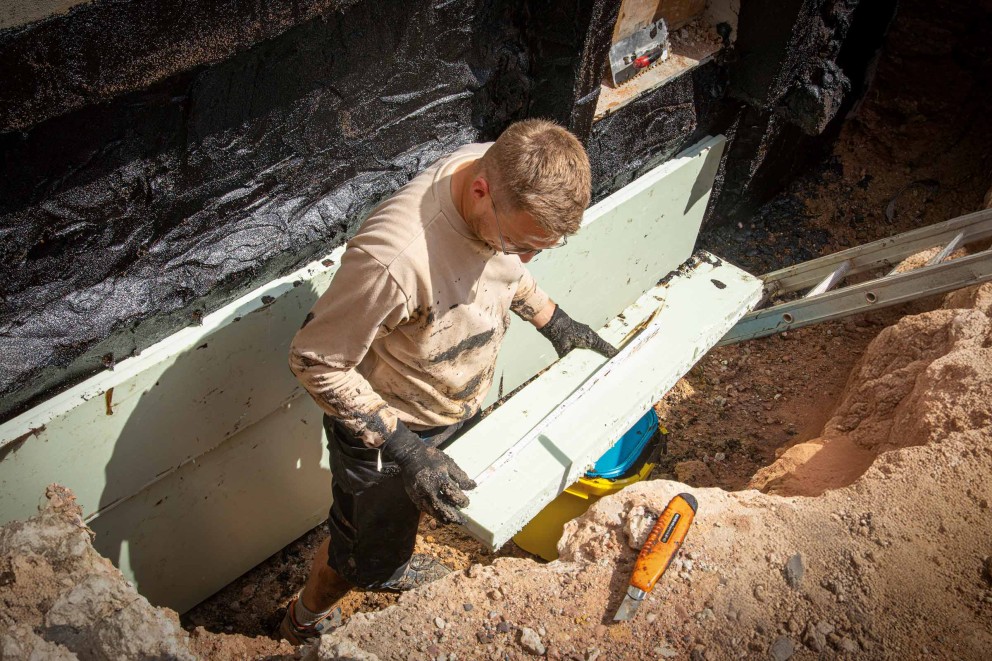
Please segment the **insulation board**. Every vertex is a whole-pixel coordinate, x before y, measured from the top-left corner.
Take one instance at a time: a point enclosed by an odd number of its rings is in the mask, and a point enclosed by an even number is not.
[[[492,548],[499,548],[552,500],[585,473],[662,396],[761,299],[762,280],[702,252],[703,260],[646,293],[601,330],[602,336],[616,345],[648,318],[659,327],[659,332],[621,362],[616,361],[605,376],[596,373],[607,360],[588,350],[574,350],[450,445],[445,451],[471,476],[478,476],[496,462],[501,466],[474,490],[468,493],[471,503],[465,510],[468,532]],[[518,441],[595,375],[579,404],[549,422],[531,444],[520,446]],[[517,453],[504,464],[501,457],[512,447]]]

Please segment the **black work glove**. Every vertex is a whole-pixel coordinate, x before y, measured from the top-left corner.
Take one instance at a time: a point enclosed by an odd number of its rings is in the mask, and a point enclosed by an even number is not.
[[[573,349],[578,348],[590,349],[608,358],[612,358],[618,353],[617,349],[603,339],[587,325],[578,322],[569,317],[558,305],[548,323],[538,331],[551,342],[559,358],[563,357]]]
[[[462,490],[475,488],[476,484],[452,459],[438,449],[429,447],[413,432],[399,421],[396,430],[382,445],[382,450],[387,458],[399,465],[406,492],[412,501],[418,508],[444,523],[465,523],[465,519],[458,509],[469,505],[469,500]]]

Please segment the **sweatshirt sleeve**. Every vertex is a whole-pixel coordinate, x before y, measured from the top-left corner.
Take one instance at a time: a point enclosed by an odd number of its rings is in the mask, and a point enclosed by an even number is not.
[[[511,310],[525,321],[531,321],[549,302],[549,297],[539,286],[529,270],[523,268],[523,275],[518,284],[517,290],[511,302]]]
[[[407,297],[384,266],[360,248],[350,247],[345,251],[339,268],[326,292],[317,301],[292,342],[289,360],[291,369],[316,402],[325,412],[339,421],[370,447],[378,447],[396,429],[397,415],[356,369],[367,353],[373,340],[385,335],[409,318]]]

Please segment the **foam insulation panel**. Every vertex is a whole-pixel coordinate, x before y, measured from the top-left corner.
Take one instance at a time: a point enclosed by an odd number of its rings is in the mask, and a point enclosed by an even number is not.
[[[340,249],[248,294],[167,339],[0,425],[0,523],[33,515],[47,483],[60,482],[75,491],[88,523],[97,533],[96,548],[112,559],[152,602],[185,611],[323,520],[330,501],[330,480],[319,410],[287,369],[288,345],[309,309],[328,286],[344,249]],[[587,211],[582,230],[565,248],[541,254],[532,264],[537,279],[573,316],[600,327],[690,256],[725,140],[718,137],[704,140]],[[555,357],[550,345],[529,324],[513,322],[498,359],[505,389],[516,387],[550,364]]]
[[[468,495],[472,502],[465,510],[468,532],[492,548],[499,548],[569,485],[576,481],[742,317],[759,302],[763,285],[759,279],[704,252],[701,259],[645,294],[601,330],[603,337],[617,345],[651,315],[661,330],[627,359],[614,364],[607,375],[595,374],[606,359],[588,350],[574,350],[450,445],[445,451],[472,477],[482,474],[499,459],[500,467]],[[503,464],[502,456],[583,384],[594,379],[578,404],[546,425],[533,442],[515,449],[516,454]]]

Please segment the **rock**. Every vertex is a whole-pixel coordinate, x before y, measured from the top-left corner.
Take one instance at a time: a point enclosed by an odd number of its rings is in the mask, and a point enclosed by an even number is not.
[[[705,661],[706,657],[706,647],[699,645],[694,647],[690,655],[691,661]]]
[[[540,637],[537,632],[527,627],[520,628],[520,645],[529,653],[538,656],[545,655],[546,649]]]
[[[310,646],[301,661],[379,661],[379,657],[374,654],[364,651],[351,641],[347,640],[336,640],[332,636],[326,635],[320,638],[318,644]]]
[[[474,609],[474,605],[470,603],[464,603],[462,607],[465,612],[469,612],[473,610]]]
[[[24,659],[54,661],[76,661],[78,657],[63,646],[45,640],[36,634],[31,627],[24,624],[16,624],[0,634],[0,659]]]
[[[992,556],[985,556],[983,564],[982,575],[985,581],[990,585],[992,585]]]
[[[32,628],[33,637],[19,629],[6,631],[0,641],[3,648],[2,658],[43,658],[78,654],[88,658],[162,658],[193,659],[188,635],[179,625],[178,616],[172,610],[155,608],[106,560],[93,549],[89,529],[82,523],[82,512],[71,492],[57,484],[46,489],[47,502],[38,514],[25,521],[14,521],[0,529],[0,559],[3,606],[0,613],[0,630],[15,623]],[[23,650],[26,654],[6,653],[7,649]]]
[[[657,521],[658,515],[651,511],[647,510],[644,506],[639,505],[632,508],[628,514],[625,523],[624,530],[628,545],[631,549],[638,550],[642,547],[655,522]]]
[[[848,637],[843,637],[839,643],[839,649],[846,653],[853,654],[859,652],[860,648],[855,641]]]
[[[803,643],[808,647],[815,652],[823,652],[826,648],[826,640],[825,635],[818,631],[817,627],[810,623],[807,626],[803,635]]]
[[[794,589],[799,589],[805,572],[805,569],[801,553],[796,553],[789,558],[784,567],[784,574],[787,584]]]
[[[788,637],[782,636],[775,640],[769,649],[769,652],[774,661],[787,661],[794,653],[795,647],[793,641]]]
[[[446,625],[446,622],[442,617],[438,616],[439,617],[435,617],[434,622],[435,626],[439,629],[444,629]]]
[[[658,646],[653,649],[655,654],[662,658],[674,658],[678,656],[677,651],[667,646]]]
[[[500,633],[508,633],[511,628],[508,622],[504,621],[497,624],[496,630]]]

